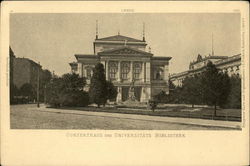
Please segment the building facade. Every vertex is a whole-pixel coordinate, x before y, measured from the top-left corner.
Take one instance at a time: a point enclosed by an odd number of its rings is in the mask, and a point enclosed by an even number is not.
[[[196,61],[191,62],[189,66],[189,70],[182,72],[170,75],[170,79],[174,84],[176,86],[182,86],[182,83],[186,76],[192,76],[196,74],[201,74],[204,70],[206,65],[210,60],[221,72],[225,72],[228,73],[229,76],[232,76],[234,74],[241,76],[241,55],[239,54],[229,57],[227,56],[217,56],[211,55],[203,57],[199,54],[198,55]]]
[[[93,44],[94,54],[77,54],[75,55],[77,62],[70,63],[71,71],[78,74],[82,77],[86,77],[87,81],[87,84],[85,88],[86,92],[89,89],[90,81],[93,71],[94,66],[98,63],[102,63],[105,69],[106,80],[110,80],[114,84],[117,89],[118,93],[116,100],[118,102],[122,102],[128,100],[129,89],[133,84],[136,100],[142,102],[147,102],[153,96],[158,93],[162,91],[169,93],[168,81],[169,79],[169,61],[172,57],[160,57],[154,56],[150,51],[146,51],[147,44],[144,37],[140,40],[124,36],[119,34],[117,35],[104,38],[98,38],[98,34]]]
[[[37,85],[38,73],[38,69],[41,75],[42,75],[42,66],[39,64],[30,59],[26,58],[20,58],[15,56],[14,53],[10,47],[10,82],[18,88],[22,87],[25,83],[28,83],[32,85],[32,87],[36,87]]]

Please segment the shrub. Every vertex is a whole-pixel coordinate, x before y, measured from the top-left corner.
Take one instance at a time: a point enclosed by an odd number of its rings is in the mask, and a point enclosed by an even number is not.
[[[148,106],[154,113],[155,108],[156,108],[158,103],[157,102],[156,100],[149,100],[148,102]]]
[[[72,92],[66,93],[61,96],[60,102],[61,106],[62,106],[75,107],[73,106],[82,107],[87,106],[89,103],[89,97],[87,92],[81,91],[76,91]]]

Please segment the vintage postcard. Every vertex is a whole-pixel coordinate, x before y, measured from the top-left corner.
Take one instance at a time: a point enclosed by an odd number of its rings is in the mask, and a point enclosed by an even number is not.
[[[129,1],[113,2],[109,1],[77,2],[31,2],[4,2],[1,6],[1,144],[1,164],[6,165],[205,165],[249,165],[249,23],[249,7],[247,2],[163,2],[143,1],[133,2]]]

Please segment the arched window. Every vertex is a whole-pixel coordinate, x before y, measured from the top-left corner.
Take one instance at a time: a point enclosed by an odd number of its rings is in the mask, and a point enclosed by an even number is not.
[[[129,63],[125,62],[126,63],[121,63],[121,75],[122,79],[128,79],[128,75],[130,68]]]
[[[162,80],[163,78],[162,77],[163,73],[162,75],[163,71],[161,68],[157,68],[159,69],[156,69],[155,74],[155,80]]]
[[[118,68],[116,63],[115,62],[111,62],[109,65],[109,73],[110,79],[116,79],[117,68]]]
[[[140,68],[142,67],[140,63],[135,63],[133,69],[133,78],[135,79],[139,79],[140,78],[140,74],[142,69]]]

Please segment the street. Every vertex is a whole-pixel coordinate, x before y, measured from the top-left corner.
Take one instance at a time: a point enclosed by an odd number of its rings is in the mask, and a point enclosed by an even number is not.
[[[37,109],[36,104],[29,104],[25,105],[15,105],[11,106],[10,115],[10,123],[11,129],[93,129],[116,130],[224,130],[228,128],[209,126],[203,126],[187,124],[180,124],[176,123],[148,120],[127,118],[131,115],[119,114],[119,117],[102,116],[95,112],[95,113],[91,115],[85,114],[81,114],[71,113],[67,110],[57,109],[53,109],[53,112],[47,111],[48,109],[44,107]],[[77,112],[83,112],[82,110]],[[112,112],[107,114],[113,114]]]

